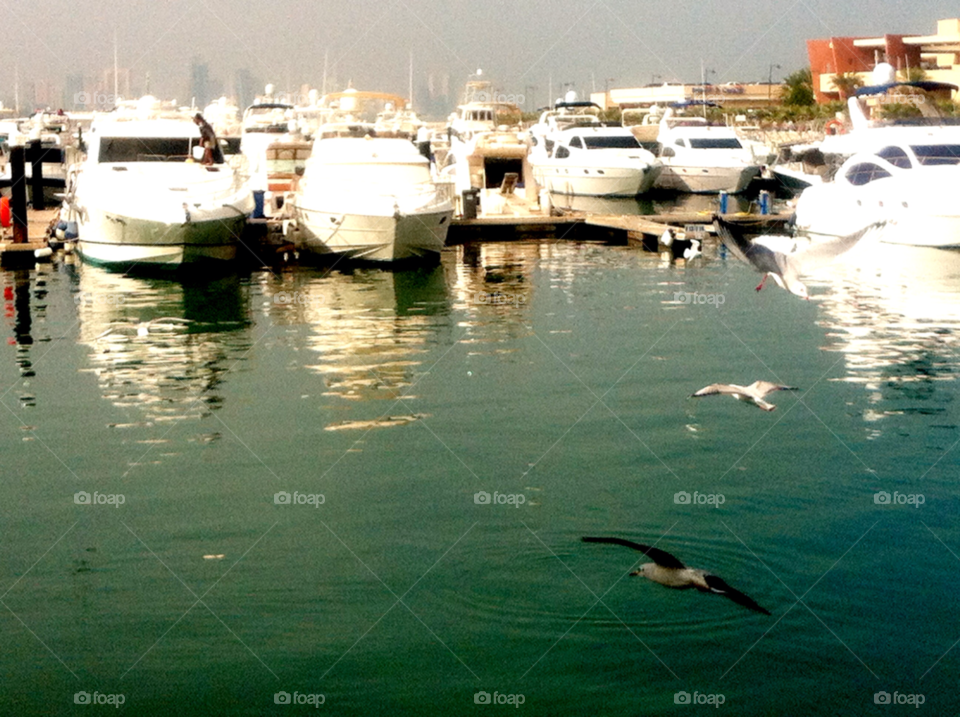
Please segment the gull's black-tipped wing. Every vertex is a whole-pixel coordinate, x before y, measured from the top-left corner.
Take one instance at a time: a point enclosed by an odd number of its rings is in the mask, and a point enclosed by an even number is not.
[[[769,611],[759,605],[750,597],[728,585],[723,579],[713,575],[708,574],[703,577],[713,593],[719,594],[744,607],[750,610],[767,615],[771,614]]]
[[[770,393],[776,391],[795,391],[799,388],[784,385],[776,384],[766,381],[760,380],[755,382],[752,386],[760,396],[765,396]]]
[[[719,238],[730,251],[741,260],[747,263],[761,273],[771,273],[782,275],[784,268],[784,255],[778,252],[773,251],[769,247],[751,242],[737,226],[726,221],[722,217],[714,216],[714,226]]]
[[[644,553],[658,565],[667,568],[683,569],[686,566],[674,556],[664,551],[654,547],[619,538],[605,537],[582,537],[583,542],[613,544],[631,548]]]

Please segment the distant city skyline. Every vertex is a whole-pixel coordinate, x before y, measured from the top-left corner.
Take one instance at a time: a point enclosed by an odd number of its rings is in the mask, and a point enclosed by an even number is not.
[[[28,27],[24,18],[7,29],[18,41],[0,46],[0,99],[11,105],[16,83],[23,112],[38,104],[73,107],[72,99],[80,93],[111,92],[115,44],[127,91],[137,97],[145,91],[186,104],[196,95],[238,94],[243,104],[271,81],[278,89],[296,92],[303,84],[320,89],[326,68],[327,90],[343,89],[350,83],[359,88],[407,94],[409,60],[413,55],[415,108],[436,113],[449,110],[465,81],[480,67],[501,91],[524,96],[532,110],[572,87],[582,96],[611,87],[633,87],[655,82],[687,82],[776,81],[807,64],[806,39],[842,35],[933,34],[938,19],[960,16],[960,9],[947,0],[864,0],[855,4],[822,0],[678,0],[670,3],[600,0],[573,4],[550,0],[528,3],[415,0],[289,0],[282,4],[248,4],[233,0],[170,0],[162,4],[109,0],[38,0],[29,13],[39,21]]]

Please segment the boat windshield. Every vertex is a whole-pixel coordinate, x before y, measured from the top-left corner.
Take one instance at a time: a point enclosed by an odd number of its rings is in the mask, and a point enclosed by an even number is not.
[[[738,139],[733,137],[727,138],[697,138],[691,137],[689,140],[691,148],[696,149],[742,149],[742,145]]]
[[[905,151],[900,147],[894,145],[884,148],[876,154],[885,159],[893,165],[900,168],[909,169],[912,167],[911,161]]]
[[[634,136],[630,135],[628,136],[596,136],[594,137],[588,136],[582,137],[587,149],[637,149],[642,147]]]
[[[951,165],[960,163],[960,145],[920,145],[911,147],[921,165],[941,165],[946,164]]]
[[[98,159],[99,163],[122,162],[182,162],[191,156],[192,145],[199,140],[188,138],[154,138],[132,137],[106,137],[101,140]],[[219,148],[214,148],[214,162],[221,163],[224,159]]]

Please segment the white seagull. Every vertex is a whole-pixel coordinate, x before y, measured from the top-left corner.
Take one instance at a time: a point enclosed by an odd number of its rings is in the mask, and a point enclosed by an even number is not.
[[[741,401],[751,403],[766,411],[774,411],[777,406],[763,400],[765,396],[774,391],[786,390],[790,391],[797,390],[797,388],[760,380],[754,382],[748,386],[742,386],[734,384],[713,384],[703,388],[691,395],[692,399],[713,395],[731,395]]]
[[[582,537],[584,542],[613,544],[628,547],[642,552],[655,562],[642,564],[638,569],[630,574],[634,576],[641,575],[652,581],[670,588],[681,589],[695,588],[699,591],[721,595],[750,610],[767,615],[772,614],[745,594],[731,587],[721,578],[701,569],[689,568],[673,555],[658,548],[618,538],[604,537]]]
[[[884,226],[886,222],[879,222],[871,224],[852,234],[813,244],[802,251],[790,237],[771,235],[758,237],[752,242],[745,237],[742,229],[714,215],[714,226],[720,239],[734,255],[765,275],[755,290],[761,291],[768,276],[772,276],[778,285],[805,299],[809,298],[806,286],[800,281],[799,276],[829,263],[839,255],[849,250],[868,233]]]

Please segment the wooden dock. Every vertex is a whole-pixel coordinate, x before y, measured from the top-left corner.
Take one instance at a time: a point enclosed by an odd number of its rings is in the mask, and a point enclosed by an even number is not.
[[[29,263],[33,263],[39,260],[49,260],[45,257],[37,257],[34,252],[48,247],[47,232],[49,225],[59,213],[59,207],[40,211],[28,210],[27,215],[27,243],[13,243],[12,238],[12,230],[8,228],[2,229],[2,239],[0,239],[0,265],[7,265]]]

